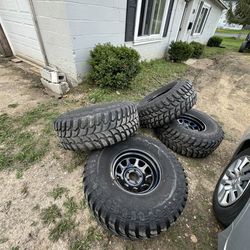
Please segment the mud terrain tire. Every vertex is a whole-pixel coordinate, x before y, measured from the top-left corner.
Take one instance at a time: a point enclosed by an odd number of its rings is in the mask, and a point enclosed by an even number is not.
[[[201,158],[205,157],[211,153],[219,146],[222,141],[224,137],[224,133],[222,129],[217,122],[208,115],[198,110],[193,109],[188,112],[177,119],[166,125],[161,128],[156,129],[156,133],[159,139],[168,147],[174,151],[185,156],[195,158]]]
[[[197,96],[191,81],[187,80],[177,80],[168,84],[153,92],[140,101],[138,105],[138,109],[140,121],[140,126],[150,128],[156,127],[160,127],[179,117],[182,114],[186,112],[191,109],[196,102]]]
[[[92,152],[87,161],[85,167],[83,180],[85,197],[90,208],[101,225],[115,234],[133,240],[150,238],[159,234],[167,229],[181,214],[185,206],[187,198],[187,183],[183,169],[172,152],[165,147],[162,143],[154,139],[137,135],[124,142],[118,144],[101,150]],[[140,172],[152,177],[143,177],[141,181],[135,182],[135,176],[137,173],[140,178]],[[128,177],[128,174],[134,174],[133,178]],[[120,172],[121,167],[124,171]]]
[[[59,138],[62,145],[65,149],[76,151],[85,151],[99,149],[112,145],[125,140],[136,133],[139,125],[139,119],[137,110],[135,104],[131,102],[121,102],[119,103],[109,103],[91,106],[86,108],[82,108],[65,113],[57,118],[54,123],[54,128]]]

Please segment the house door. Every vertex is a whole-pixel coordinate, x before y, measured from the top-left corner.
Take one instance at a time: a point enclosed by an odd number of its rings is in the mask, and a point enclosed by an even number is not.
[[[44,61],[35,27],[29,2],[29,0],[5,0],[0,2],[0,22],[14,54],[41,65],[44,65]]]
[[[186,37],[185,36],[187,31],[187,25],[192,26],[192,24],[187,24],[187,23],[189,20],[190,10],[191,6],[189,2],[190,1],[186,1],[181,20],[178,33],[177,40],[181,40],[185,41],[186,39]],[[191,29],[193,27],[188,27],[189,28]]]

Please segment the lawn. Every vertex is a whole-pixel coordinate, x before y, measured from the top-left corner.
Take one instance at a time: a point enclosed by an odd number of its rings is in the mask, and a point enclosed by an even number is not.
[[[15,69],[11,72],[11,66],[6,67],[8,71],[2,78],[15,75],[8,82],[12,91],[16,94],[14,101],[9,101],[0,100],[0,104],[8,110],[0,116],[0,179],[4,193],[0,192],[1,205],[0,218],[0,248],[9,249],[69,249],[77,250],[82,249],[151,249],[208,249],[215,248],[217,233],[220,229],[211,211],[211,198],[213,189],[221,170],[226,163],[233,149],[236,136],[243,132],[243,128],[249,120],[247,110],[247,92],[240,89],[245,87],[241,81],[236,89],[231,85],[219,80],[224,66],[216,65],[216,71],[207,69],[202,72],[193,68],[189,69],[185,63],[174,63],[161,59],[142,63],[142,69],[129,88],[115,91],[98,87],[86,81],[75,88],[60,100],[46,96],[43,101],[22,112],[22,106],[28,106],[34,102],[34,91],[42,94],[42,88],[34,88],[32,81],[30,86],[26,87],[27,75],[23,76],[24,81]],[[144,242],[135,242],[125,241],[111,235],[98,226],[91,215],[83,196],[81,175],[86,155],[64,150],[60,147],[53,129],[53,121],[60,113],[94,103],[123,100],[138,101],[151,91],[174,79],[184,77],[190,77],[194,80],[198,93],[198,108],[207,112],[222,124],[226,131],[226,137],[222,145],[213,155],[200,160],[177,156],[187,171],[189,186],[189,197],[187,206],[182,216],[167,232],[152,240]],[[242,40],[230,38],[224,38],[222,45],[226,48],[206,48],[204,56],[212,58],[231,51],[237,51]],[[234,122],[240,120],[237,116],[239,107],[246,116],[237,127],[236,131]],[[237,67],[228,80],[232,78],[238,79]],[[28,95],[30,99],[22,103],[20,97]],[[16,76],[22,84],[23,88],[16,84]],[[220,61],[214,60],[214,63],[228,62],[227,58]],[[228,103],[233,107],[224,105],[223,100]],[[234,60],[228,65],[239,66],[233,64]],[[237,94],[231,96],[232,91]],[[233,53],[235,57],[240,54]],[[227,77],[227,72],[222,76]]]
[[[175,79],[183,76],[187,69],[187,65],[183,63],[172,63],[163,59],[153,60],[149,62],[142,62],[142,70],[137,76],[128,89],[124,89],[115,91],[111,89],[107,88],[101,88],[92,84],[88,81],[84,81],[80,86],[79,84],[80,91],[84,91],[87,95],[90,102],[94,103],[117,100],[127,100],[129,95],[130,101],[137,101],[142,98],[148,92],[164,84],[173,79]]]
[[[205,58],[213,58],[221,54],[224,54],[231,51],[237,52],[239,49],[241,44],[244,40],[245,39],[240,39],[232,37],[223,37],[223,41],[222,42],[221,47],[205,47],[205,49],[204,53],[202,57]]]
[[[250,33],[250,30],[241,30],[227,29],[223,29],[219,28],[215,31],[218,33],[231,34],[241,34],[248,35],[246,34]]]

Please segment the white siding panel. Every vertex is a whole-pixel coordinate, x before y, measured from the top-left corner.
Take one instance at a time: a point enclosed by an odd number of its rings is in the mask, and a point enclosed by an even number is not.
[[[193,26],[191,30],[187,30],[187,29],[189,22],[195,23],[196,18],[200,4],[200,0],[195,0],[191,2],[190,2],[188,6],[187,13],[185,17],[184,21],[182,25],[182,29],[179,35],[179,40],[188,41],[188,42],[195,41],[205,44],[206,44],[209,38],[214,35],[219,19],[222,13],[222,7],[218,6],[215,1],[211,0],[203,0],[203,1],[211,6],[211,9],[204,27],[203,32],[199,35],[192,35]]]
[[[61,71],[65,73],[67,77],[67,79],[71,81],[72,85],[75,85],[78,80],[78,76],[76,72],[76,66],[74,60],[74,54],[72,42],[73,38],[69,29],[69,20],[70,18],[67,14],[65,1],[61,0],[60,1],[37,0],[33,0],[34,5],[43,41],[48,60],[50,65],[56,67]]]
[[[88,62],[90,53],[90,50],[94,48],[96,44],[109,42],[115,45],[124,45],[125,35],[126,1],[122,0],[104,0],[106,1],[98,0],[65,0],[67,16],[72,39],[74,60],[76,67],[78,77],[82,78],[85,73],[89,70]]]
[[[39,64],[44,64],[44,62],[41,50],[36,31],[32,17],[31,11],[28,0],[6,0],[4,1],[0,1],[0,20],[2,24],[7,37],[12,48],[14,54],[17,55],[22,56]]]

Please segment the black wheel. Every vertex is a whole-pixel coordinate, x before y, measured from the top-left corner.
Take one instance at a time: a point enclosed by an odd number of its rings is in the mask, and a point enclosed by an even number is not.
[[[117,235],[131,239],[144,239],[152,237],[167,229],[177,218],[183,210],[187,199],[187,185],[184,172],[180,164],[172,153],[161,143],[151,138],[139,136],[135,136],[124,142],[104,149],[100,151],[96,151],[91,154],[85,166],[84,175],[84,190],[87,201],[97,220],[105,227]]]
[[[233,158],[222,174],[216,186],[213,197],[213,205],[214,213],[219,222],[226,226],[230,225],[233,221],[238,215],[244,207],[250,197],[250,148],[249,148],[239,153],[234,159]]]
[[[188,157],[199,158],[205,157],[214,151],[219,145],[223,139],[224,133],[222,129],[215,120],[206,114],[197,110],[193,109],[181,116],[177,119],[166,125],[161,128],[156,129],[156,133],[159,138],[166,146],[170,148],[174,151],[178,153]]]
[[[86,108],[82,108],[65,113],[57,118],[54,123],[54,128],[56,131],[62,145],[66,149],[77,151],[91,150],[100,149],[104,147],[109,146],[124,140],[133,135],[134,135],[138,128],[139,124],[139,118],[135,104],[128,102],[124,102],[120,103],[110,103],[98,105],[94,105]]]
[[[165,124],[177,118],[182,114],[186,112],[191,109],[196,102],[197,99],[197,95],[190,80],[176,80],[148,95],[143,100],[139,102],[138,109],[140,121],[140,126],[150,128],[163,126]]]
[[[247,50],[247,41],[244,41],[244,43],[243,41],[239,50],[239,52],[243,52],[241,53],[245,52],[246,48]]]

